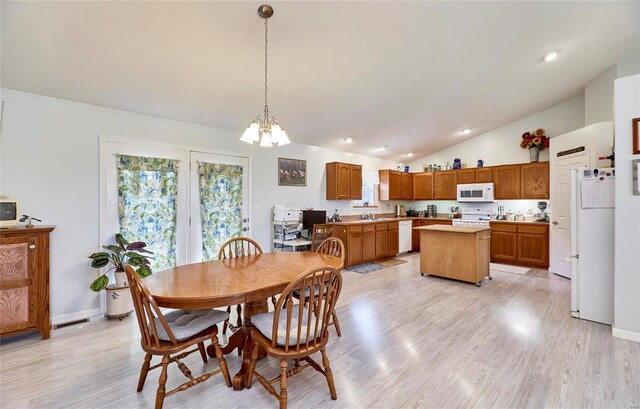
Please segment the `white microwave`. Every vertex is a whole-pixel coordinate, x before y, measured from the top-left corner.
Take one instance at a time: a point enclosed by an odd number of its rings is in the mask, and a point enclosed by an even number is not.
[[[457,184],[457,202],[494,202],[494,183],[481,183],[479,184]]]

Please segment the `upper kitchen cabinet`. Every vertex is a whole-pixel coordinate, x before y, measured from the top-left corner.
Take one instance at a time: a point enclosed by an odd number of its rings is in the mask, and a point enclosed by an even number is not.
[[[379,170],[379,196],[380,200],[411,200],[413,192],[412,193],[413,178],[412,174],[404,172],[390,170],[384,169],[386,170]]]
[[[493,167],[494,196],[496,200],[503,199],[519,199],[521,195],[521,165],[504,165],[502,166],[497,166]]]
[[[466,169],[461,169],[457,171],[457,184],[471,184],[476,182],[475,173],[476,175],[475,169],[474,169],[464,168]]]
[[[362,166],[359,165],[337,162],[326,163],[326,200],[362,200]]]
[[[493,182],[493,169],[490,167],[483,167],[481,168],[475,168],[475,183],[489,183]]]
[[[413,197],[413,175],[410,173],[403,172],[401,176],[401,195],[403,200],[411,200]]]
[[[443,171],[435,172],[434,177],[434,199],[439,200],[456,200],[457,194],[457,170],[452,170],[450,171]]]
[[[522,164],[521,167],[521,199],[547,199],[550,197],[549,190],[549,162],[534,162],[536,163]]]
[[[434,199],[434,187],[433,185],[434,181],[433,172],[422,172],[413,174],[413,200],[430,200]]]

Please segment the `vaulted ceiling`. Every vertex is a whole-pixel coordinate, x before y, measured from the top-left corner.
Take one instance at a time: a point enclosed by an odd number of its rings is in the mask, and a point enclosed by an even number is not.
[[[273,2],[275,13],[269,22],[269,107],[294,141],[394,159],[409,151],[420,157],[581,94],[584,84],[627,54],[640,49],[640,2],[298,2]],[[259,2],[2,2],[1,79],[3,87],[239,131],[238,136],[263,107],[263,21],[256,13]],[[553,49],[561,51],[554,63],[541,63],[541,56]],[[473,128],[471,135],[461,135],[462,128]],[[342,142],[345,137],[355,138],[350,146]],[[385,152],[374,149],[388,144]]]

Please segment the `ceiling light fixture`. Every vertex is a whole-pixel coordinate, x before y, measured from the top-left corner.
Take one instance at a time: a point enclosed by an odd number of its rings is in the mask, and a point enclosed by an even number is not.
[[[545,62],[549,62],[553,61],[558,57],[558,53],[560,53],[556,50],[553,50],[544,55],[543,59]]]
[[[265,89],[264,100],[265,98],[264,114],[257,116],[245,131],[240,139],[245,142],[251,144],[260,141],[260,147],[271,147],[275,144],[281,146],[291,143],[285,131],[274,117],[269,115],[269,110],[267,102],[267,93],[268,89],[267,85],[268,71],[268,28],[267,24],[268,20],[273,14],[273,9],[270,5],[264,4],[258,8],[258,15],[264,19],[265,29],[265,51],[264,66],[265,78],[264,76]]]
[[[409,152],[407,153],[406,154],[407,157],[412,157],[413,155],[413,153],[411,152]]]
[[[349,137],[345,137],[347,138],[344,138],[344,142],[347,143],[351,143],[353,142],[353,138]]]
[[[467,135],[471,133],[471,129],[467,128],[463,129],[461,132],[463,133],[461,134]]]
[[[378,148],[378,149],[382,151],[385,151],[387,149],[388,145],[384,145]]]

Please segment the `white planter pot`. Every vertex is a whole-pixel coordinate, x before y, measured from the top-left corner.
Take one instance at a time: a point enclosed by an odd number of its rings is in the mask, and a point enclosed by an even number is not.
[[[121,272],[116,271],[114,274],[115,282],[116,286],[125,287],[123,286],[128,286],[128,282],[127,275],[125,272]]]
[[[112,284],[106,287],[106,304],[107,310],[105,316],[108,318],[114,318],[121,319],[129,315],[133,309],[133,305],[130,291],[128,286],[120,286]]]

